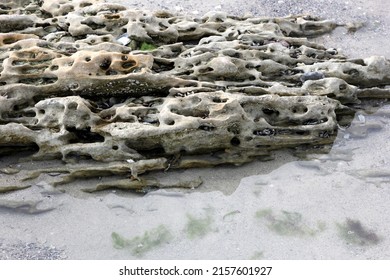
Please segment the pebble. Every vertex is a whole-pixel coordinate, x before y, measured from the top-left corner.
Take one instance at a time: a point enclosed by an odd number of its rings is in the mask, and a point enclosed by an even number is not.
[[[20,172],[20,170],[15,168],[8,167],[0,169],[0,173],[3,173],[9,175],[15,174],[19,172]]]
[[[129,38],[127,33],[122,34],[121,36],[117,38],[117,42],[125,46],[129,44],[131,41],[131,39]]]
[[[46,173],[50,176],[55,177],[61,175],[61,173],[57,172],[49,172],[51,173]]]
[[[360,114],[357,116],[360,123],[365,123],[366,119],[364,118],[366,117]]]
[[[304,73],[300,78],[301,82],[304,82],[308,80],[316,80],[323,79],[325,77],[323,73],[319,72],[306,72],[308,73]]]

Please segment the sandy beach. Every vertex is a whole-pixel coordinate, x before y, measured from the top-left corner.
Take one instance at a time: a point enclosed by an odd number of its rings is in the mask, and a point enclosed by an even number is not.
[[[81,180],[56,188],[48,183],[58,174],[41,175],[33,186],[27,189],[0,195],[0,259],[327,259],[390,259],[390,218],[388,214],[390,197],[390,144],[390,105],[376,100],[371,109],[357,112],[349,128],[340,130],[329,154],[310,154],[302,158],[287,151],[275,152],[273,160],[252,162],[246,165],[156,172],[151,175],[165,182],[202,178],[203,184],[195,190],[165,189],[153,191],[144,195],[116,190],[109,190],[92,194],[81,191],[97,184],[99,179]],[[366,1],[324,0],[264,0],[245,2],[236,0],[218,1],[211,0],[187,1],[168,0],[150,1],[115,0],[111,2],[143,10],[167,10],[197,17],[210,11],[224,11],[231,14],[278,17],[293,14],[310,14],[341,23],[363,25],[355,33],[342,26],[333,32],[311,40],[335,48],[350,58],[364,58],[374,55],[390,57],[390,17],[387,0]],[[3,156],[0,160],[0,167],[17,166],[29,169],[51,166],[59,162],[18,162],[17,158]],[[19,175],[0,174],[0,184],[21,183]]]

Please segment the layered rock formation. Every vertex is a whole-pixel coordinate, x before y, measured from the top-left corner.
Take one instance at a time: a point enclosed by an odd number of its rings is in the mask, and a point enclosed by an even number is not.
[[[38,160],[59,158],[68,164],[57,170],[68,174],[64,181],[85,176],[118,175],[132,178],[106,186],[122,185],[137,189],[147,186],[159,186],[157,182],[140,181],[139,174],[153,170],[212,166],[225,163],[240,164],[269,154],[276,149],[307,146],[316,147],[333,143],[339,124],[345,125],[344,117],[354,112],[349,106],[359,101],[358,97],[389,97],[390,62],[382,56],[350,61],[333,49],[327,49],[306,39],[330,31],[336,27],[335,23],[307,16],[293,16],[285,18],[251,18],[230,16],[223,13],[210,13],[198,18],[172,14],[166,11],[154,12],[139,11],[97,0],[55,1],[47,0],[6,0],[0,7],[0,154],[6,154],[19,147],[32,147],[35,151],[31,158]]]

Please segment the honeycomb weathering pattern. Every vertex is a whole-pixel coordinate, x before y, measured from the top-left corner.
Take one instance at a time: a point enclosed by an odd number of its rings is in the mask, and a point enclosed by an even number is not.
[[[129,175],[133,178],[99,186],[97,189],[113,186],[136,189],[148,186],[165,187],[155,181],[138,179],[138,174],[152,170],[212,166],[225,163],[240,164],[269,154],[273,150],[289,147],[327,145],[334,141],[339,120],[350,111],[348,105],[358,102],[358,97],[389,97],[390,62],[383,57],[349,60],[334,50],[312,42],[306,38],[329,32],[337,26],[334,22],[319,19],[309,16],[294,16],[283,18],[259,18],[230,16],[221,12],[213,12],[197,18],[161,11],[153,12],[134,10],[96,0],[55,1],[43,0],[6,0],[0,7],[0,153],[5,154],[10,147],[35,146],[37,150],[32,159],[49,159],[60,158],[68,164],[58,170],[68,174],[63,181],[85,176]]]

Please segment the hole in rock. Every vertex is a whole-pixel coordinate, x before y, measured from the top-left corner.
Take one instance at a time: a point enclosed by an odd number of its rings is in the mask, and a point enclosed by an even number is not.
[[[322,29],[322,27],[319,23],[318,25],[314,24],[309,24],[307,23],[306,25],[302,26],[304,30],[313,31],[317,31]]]
[[[91,57],[86,57],[85,60],[87,62],[91,61]]]
[[[253,131],[253,134],[257,136],[272,136],[276,134],[276,133],[275,129],[269,128],[263,128],[265,129],[257,130]]]
[[[175,123],[175,121],[171,119],[167,119],[169,120],[165,120],[165,123],[168,125],[174,125]]]
[[[75,90],[79,88],[79,84],[75,83],[72,83],[68,85],[69,89],[71,90]]]
[[[107,70],[105,74],[108,75],[118,75],[118,72],[114,70],[108,70],[108,72]]]
[[[72,133],[76,137],[69,142],[72,143],[89,143],[104,142],[104,137],[97,133],[91,132],[90,127],[88,127],[84,129],[77,129],[74,127],[66,127],[66,130]]]
[[[27,64],[29,62],[22,60],[13,60],[12,62],[12,66],[18,66]]]
[[[172,109],[171,112],[176,114],[188,117],[194,117],[203,118],[203,119],[208,117],[210,113],[208,110],[194,109]]]
[[[23,112],[23,116],[26,117],[35,117],[36,115],[35,111],[26,111],[28,112]]]
[[[118,150],[120,148],[116,145],[113,145],[112,148],[114,150]]]
[[[19,83],[35,85],[44,85],[51,84],[55,83],[58,79],[57,77],[53,77],[51,78],[47,77],[44,77],[40,78],[29,78],[21,79],[20,78]]]
[[[240,125],[236,123],[232,123],[234,124],[229,125],[227,129],[227,131],[237,135],[240,134]]]
[[[239,146],[240,145],[240,141],[237,137],[233,137],[230,142],[231,144],[231,145],[235,146]]]
[[[182,30],[182,32],[193,32],[198,28],[194,27],[192,27]]]
[[[345,74],[349,75],[355,78],[359,76],[360,74],[358,70],[356,69],[349,69],[351,70],[344,71],[344,75]]]
[[[7,5],[0,4],[0,9],[5,10],[11,10],[11,7],[5,6]]]
[[[262,111],[265,115],[272,116],[277,116],[279,115],[279,111],[272,109],[268,108],[264,108]]]
[[[256,71],[261,72],[262,72],[262,65],[256,65],[255,67]]]
[[[308,108],[305,106],[296,106],[292,108],[292,111],[295,115],[296,113],[300,114],[308,112]]]
[[[315,125],[327,122],[329,120],[326,118],[324,118],[319,120],[317,119],[309,119],[304,121],[303,124],[304,125]]]
[[[68,104],[67,107],[69,110],[77,110],[78,106],[79,105],[75,102],[72,102]]]
[[[200,125],[198,129],[206,131],[213,131],[217,128],[211,125]]]
[[[89,114],[86,114],[80,117],[80,119],[84,121],[87,121],[91,119],[89,118],[91,118]]]
[[[351,60],[350,61],[350,62],[363,66],[367,66],[364,61],[363,59],[353,59]]]
[[[165,71],[169,71],[175,68],[174,63],[175,62],[166,62],[158,61],[156,58],[153,64],[152,69],[152,70],[158,73]]]
[[[41,42],[37,42],[37,46],[43,48],[52,49],[56,48],[56,46],[51,43],[44,41],[39,41]],[[61,47],[57,47],[57,50],[58,49],[62,48]],[[45,52],[44,52],[44,54],[49,54]]]
[[[8,38],[3,39],[3,44],[11,44],[17,42],[15,41],[19,41],[17,39],[12,37],[8,37]]]
[[[165,149],[161,146],[158,146],[158,147],[150,149],[137,149],[137,152],[146,158],[152,158],[161,157],[166,155]]]
[[[62,53],[66,55],[69,56],[77,52],[77,49],[72,47],[69,47],[64,49],[64,53]]]
[[[168,20],[168,24],[171,24],[169,25],[176,23],[177,21],[177,19],[176,18],[172,18]]]
[[[306,56],[310,58],[317,58],[317,54],[313,52],[309,53],[306,53]]]
[[[103,70],[108,70],[111,64],[111,59],[107,58],[104,58],[100,64],[99,67]]]
[[[86,154],[75,151],[72,151],[64,155],[65,160],[72,160],[76,161],[83,160],[92,160],[92,159],[91,155]]]
[[[105,18],[109,20],[111,20],[120,19],[120,15],[118,14],[108,14],[104,15]]]
[[[225,32],[227,28],[225,26],[221,26],[216,30],[219,32]]]
[[[319,133],[319,137],[322,138],[330,138],[332,134],[332,132],[327,131],[323,131]]]
[[[137,63],[133,60],[129,60],[129,61],[122,63],[122,67],[126,69],[136,66]]]
[[[23,48],[19,45],[17,45],[13,46],[10,50],[12,51],[16,51],[21,49]]]
[[[38,66],[34,68],[26,67],[27,68],[22,68],[20,69],[20,73],[24,75],[32,74],[36,74],[37,75],[41,74],[45,71],[45,67]]]
[[[20,144],[18,144],[17,141],[14,145],[0,146],[0,156],[19,155],[17,156],[24,157],[28,157],[38,152],[39,151],[39,147],[36,143],[32,143],[24,144],[26,143]]]
[[[340,85],[339,86],[339,90],[342,91],[347,89],[347,85],[346,84],[342,84]]]
[[[159,23],[160,31],[163,31],[167,29],[169,27],[165,26],[162,22]]]
[[[206,67],[208,68],[199,69],[198,71],[201,75],[202,74],[214,71],[214,69],[210,67]]]
[[[242,54],[233,50],[230,49],[223,52],[223,54],[227,56],[229,56],[235,58],[242,58]]]
[[[27,102],[23,102],[25,103],[21,103],[13,106],[13,111],[17,111],[22,110],[29,107],[29,103]]]
[[[84,8],[85,7],[90,6],[93,4],[88,2],[87,2],[83,2],[79,4],[80,8]]]
[[[310,133],[310,131],[299,130],[289,129],[278,129],[280,130],[275,130],[275,134],[282,135],[297,135],[302,136],[309,135]]]
[[[158,18],[163,18],[167,19],[168,18],[173,17],[173,15],[167,11],[163,10],[159,11],[156,11],[154,15]]]
[[[218,103],[224,103],[228,101],[228,99],[222,99],[219,97],[214,97],[212,100],[213,102]]]
[[[86,24],[93,30],[102,29],[106,27],[106,25],[104,24],[100,24],[93,22],[81,22],[82,24]]]

